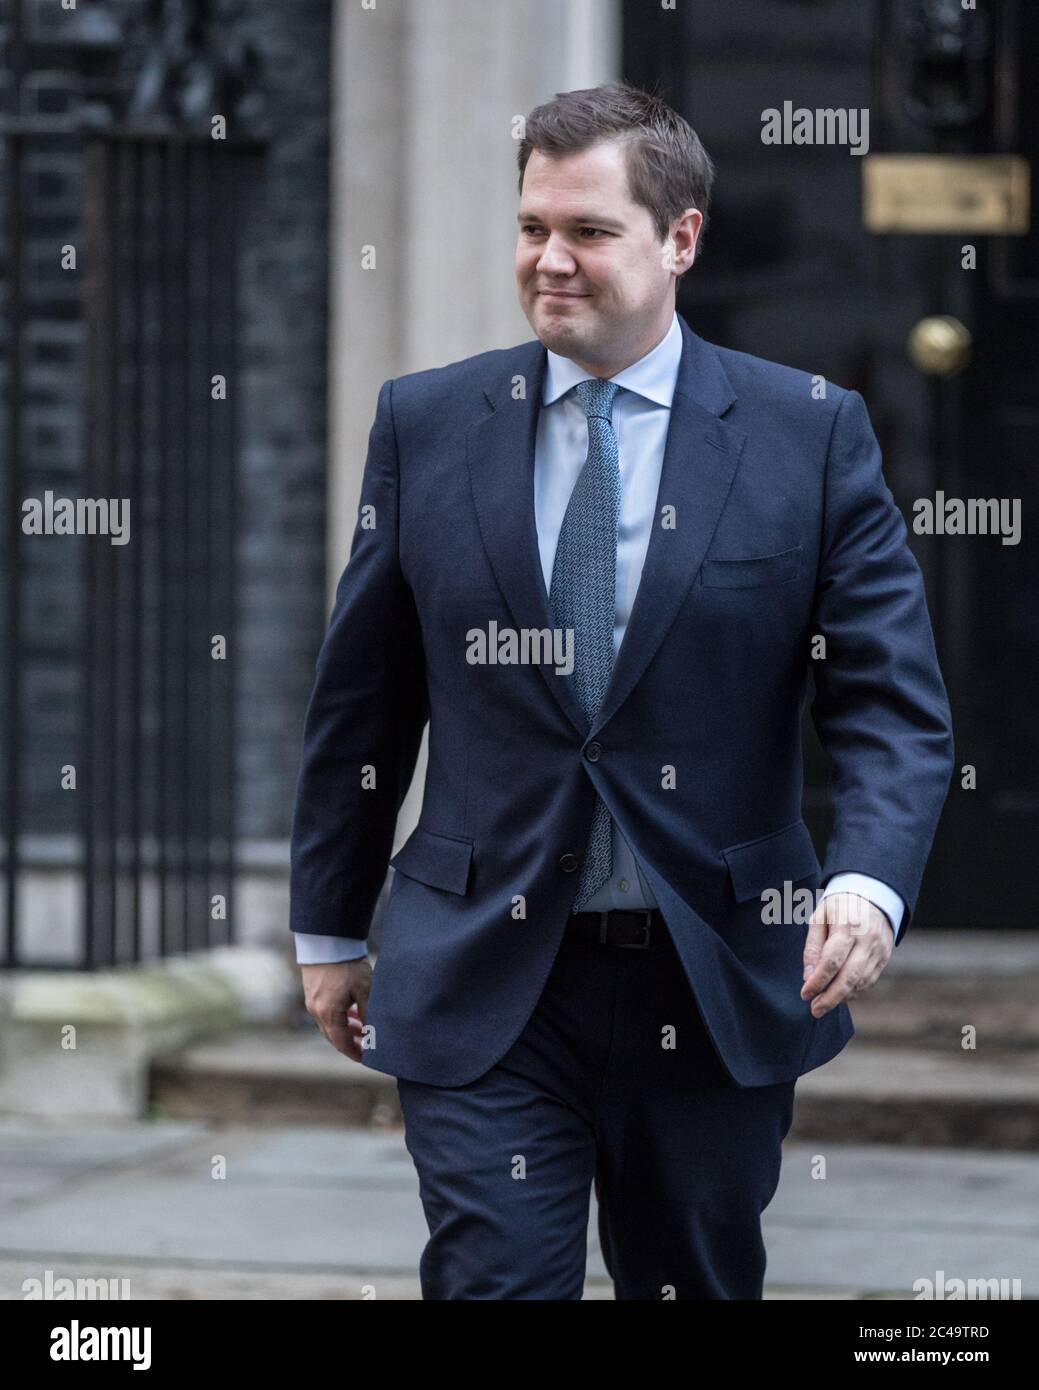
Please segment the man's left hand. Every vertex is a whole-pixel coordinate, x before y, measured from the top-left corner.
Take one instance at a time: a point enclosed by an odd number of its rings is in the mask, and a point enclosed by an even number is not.
[[[894,949],[894,934],[888,916],[870,901],[855,894],[834,893],[820,900],[810,920],[804,951],[804,982],[800,998],[812,1001],[811,1010],[813,1017],[820,1018],[840,1003],[869,989],[880,976]]]

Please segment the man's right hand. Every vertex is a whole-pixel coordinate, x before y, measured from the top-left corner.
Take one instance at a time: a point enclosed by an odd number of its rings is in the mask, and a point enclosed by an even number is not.
[[[301,968],[307,1012],[315,1019],[324,1035],[337,1050],[356,1061],[361,1062],[362,1050],[360,1040],[371,983],[372,969],[369,958],[365,956],[357,959],[332,963],[303,964]]]

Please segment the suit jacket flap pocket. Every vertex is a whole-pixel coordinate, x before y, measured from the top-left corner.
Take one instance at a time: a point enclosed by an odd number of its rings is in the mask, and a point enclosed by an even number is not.
[[[469,871],[473,848],[472,841],[432,832],[418,825],[397,854],[390,859],[390,865],[405,875],[433,887],[463,895],[467,892]]]
[[[778,888],[786,881],[794,882],[821,872],[809,830],[802,819],[789,826],[755,840],[723,850],[722,854],[727,864],[735,897],[740,902],[757,896],[767,888]]]
[[[782,583],[796,578],[799,569],[802,547],[796,546],[774,554],[726,559],[705,559],[702,568],[702,585],[706,587],[753,587],[761,585]]]

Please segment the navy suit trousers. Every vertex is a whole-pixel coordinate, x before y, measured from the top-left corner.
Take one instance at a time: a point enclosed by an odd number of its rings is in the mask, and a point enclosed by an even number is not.
[[[710,1041],[675,948],[663,922],[656,921],[648,949],[592,944],[566,934],[533,1014],[517,1040],[497,1064],[469,1084],[447,1088],[398,1078],[408,1148],[416,1167],[429,1236],[419,1267],[424,1299],[580,1300],[585,1277],[591,1187],[596,1186],[601,1249],[619,1300],[761,1299],[766,1261],[759,1218],[778,1187],[782,1142],[792,1122],[795,1081],[745,1089],[731,1081]]]

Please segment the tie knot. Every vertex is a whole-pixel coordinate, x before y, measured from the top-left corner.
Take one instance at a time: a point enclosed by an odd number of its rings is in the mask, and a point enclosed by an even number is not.
[[[612,424],[612,408],[615,397],[621,388],[618,384],[608,379],[597,378],[581,381],[574,389],[587,418],[599,417]]]

